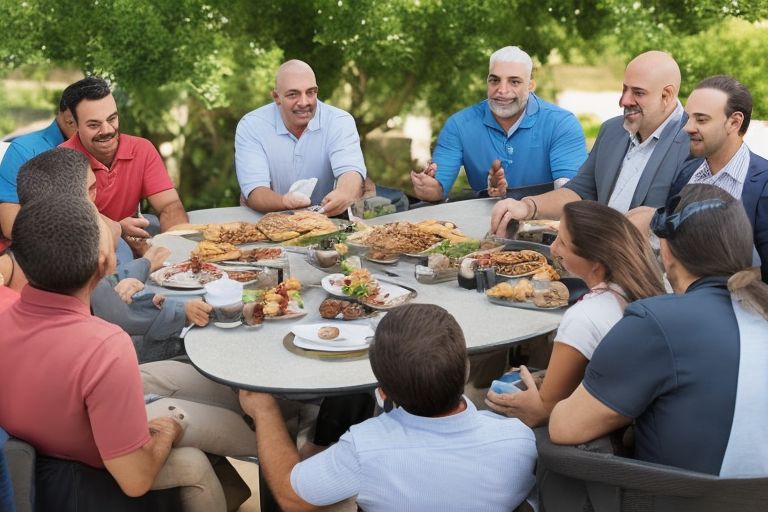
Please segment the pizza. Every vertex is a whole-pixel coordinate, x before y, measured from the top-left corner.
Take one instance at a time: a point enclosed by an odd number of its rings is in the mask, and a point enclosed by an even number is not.
[[[236,260],[241,257],[241,251],[231,243],[218,243],[207,240],[202,240],[191,253],[191,257],[198,259],[204,262],[214,262],[232,260]]]

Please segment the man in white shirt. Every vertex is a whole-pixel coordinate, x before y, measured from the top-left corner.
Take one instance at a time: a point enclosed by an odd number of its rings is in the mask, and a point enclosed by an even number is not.
[[[642,205],[661,207],[666,200],[670,186],[688,156],[688,136],[682,129],[687,118],[677,98],[681,79],[679,67],[670,54],[658,51],[649,51],[638,56],[629,63],[624,74],[623,91],[619,104],[624,110],[624,115],[605,121],[588,158],[575,177],[562,188],[541,195],[525,197],[520,201],[509,199],[498,202],[492,211],[491,230],[503,236],[511,219],[559,218],[563,204],[581,199],[595,200],[624,212]]]

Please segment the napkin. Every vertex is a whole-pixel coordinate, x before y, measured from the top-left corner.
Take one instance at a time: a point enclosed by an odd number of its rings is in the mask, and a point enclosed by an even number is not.
[[[307,201],[310,201],[310,198],[318,181],[317,177],[308,179],[299,180],[293,183],[289,189],[288,193],[291,194],[292,193],[300,195],[306,198]]]
[[[243,284],[225,277],[204,285],[205,291],[205,298],[206,302],[213,306],[223,306],[236,303],[242,301]]]

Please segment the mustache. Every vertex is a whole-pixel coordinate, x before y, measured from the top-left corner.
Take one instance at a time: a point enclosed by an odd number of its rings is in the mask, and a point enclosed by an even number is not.
[[[105,142],[113,139],[117,136],[117,132],[116,131],[111,134],[104,136],[96,137],[92,140],[95,142]]]
[[[623,110],[623,115],[626,115],[634,113],[640,113],[643,111],[638,107],[625,107]]]

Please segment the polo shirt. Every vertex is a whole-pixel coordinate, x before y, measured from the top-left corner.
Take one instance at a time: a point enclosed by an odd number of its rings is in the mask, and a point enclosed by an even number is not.
[[[519,126],[509,135],[503,130],[494,117],[486,100],[462,110],[450,117],[441,131],[431,160],[437,164],[436,179],[440,182],[447,197],[463,165],[472,190],[479,191],[487,189],[488,172],[494,160],[500,159],[509,188],[514,188],[549,183],[561,178],[572,179],[587,157],[586,144],[582,128],[575,116],[570,112],[538,98],[535,94],[530,93],[524,117]]]
[[[318,178],[317,183],[311,196],[312,204],[320,204],[323,198],[333,190],[336,179],[344,173],[354,171],[366,178],[367,172],[354,119],[349,113],[317,100],[317,108],[314,116],[300,138],[296,138],[286,127],[275,102],[263,106],[245,115],[238,124],[235,137],[235,160],[236,172],[242,195],[246,198],[256,187],[267,187],[279,194],[286,194],[293,183],[301,179]]]
[[[18,203],[17,188],[17,177],[20,167],[29,160],[38,155],[59,145],[64,142],[64,138],[55,119],[47,128],[15,138],[6,151],[0,163],[0,202]]]
[[[628,305],[622,318],[597,347],[586,369],[583,384],[590,394],[615,412],[635,420],[635,454],[638,459],[716,475],[719,474],[732,426],[736,396],[740,353],[739,331],[725,277],[706,277],[693,282],[684,294],[659,296],[640,300]]]
[[[14,290],[4,285],[0,285],[0,312],[1,312],[8,308],[18,300],[19,294]]]
[[[399,510],[508,511],[515,509],[527,496],[534,484],[534,469],[537,456],[533,432],[518,420],[479,410],[464,396],[467,408],[458,414],[435,418],[417,416],[398,408],[354,426],[340,438],[338,442],[321,453],[299,463],[292,470],[290,480],[294,491],[306,501],[318,506],[331,504],[356,495],[359,506],[368,512]]]
[[[28,285],[22,289],[20,300],[0,314],[3,333],[0,340],[0,424],[12,435],[28,442],[41,454],[59,458],[79,461],[102,469],[104,461],[131,453],[150,441],[143,396],[143,388],[135,351],[129,337],[118,327],[91,316],[89,307],[74,297],[40,290]]]
[[[107,167],[90,154],[83,146],[77,133],[71,138],[60,146],[78,150],[87,157],[96,176],[97,192],[95,203],[99,211],[110,219],[118,221],[136,214],[138,205],[141,200],[174,187],[161,157],[151,142],[146,139],[123,134],[119,134],[119,145],[111,168]]]

